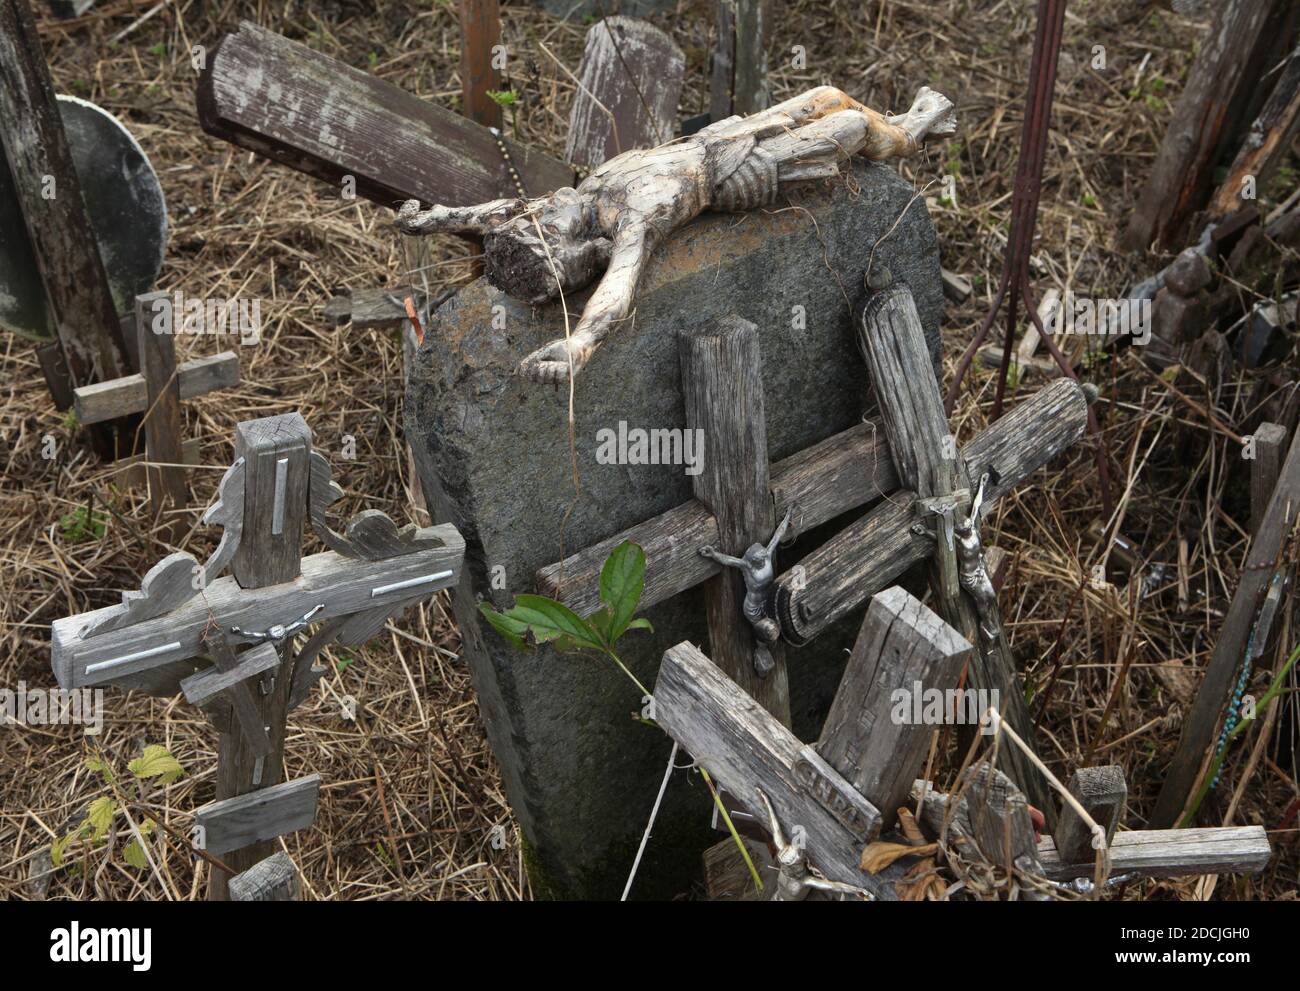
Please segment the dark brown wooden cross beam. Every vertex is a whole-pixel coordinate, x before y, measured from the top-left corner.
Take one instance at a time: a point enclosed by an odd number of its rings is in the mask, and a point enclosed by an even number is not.
[[[64,689],[109,683],[169,695],[179,690],[211,713],[221,732],[216,780],[216,812],[232,811],[249,843],[226,846],[223,861],[237,873],[265,858],[281,816],[279,804],[243,798],[281,782],[286,716],[324,670],[313,665],[321,649],[334,640],[357,645],[377,633],[389,617],[459,580],[465,544],[453,526],[400,528],[376,510],[357,514],[342,534],[329,527],[325,511],[343,492],[331,480],[328,462],[313,449],[307,425],[297,413],[240,423],[236,433],[236,460],[221,482],[217,501],[204,517],[223,526],[222,542],[203,566],[187,553],[170,554],[146,574],[140,591],[124,593],[122,604],[58,620],[52,626],[52,666]],[[308,520],[328,551],[302,558],[303,526]],[[214,900],[226,898],[227,873],[217,868],[209,894]],[[295,650],[295,634],[312,624],[319,624],[301,652]],[[201,671],[204,656],[214,667]]]

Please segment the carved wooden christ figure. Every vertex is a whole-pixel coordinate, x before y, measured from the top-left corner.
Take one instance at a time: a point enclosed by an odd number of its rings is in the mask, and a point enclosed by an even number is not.
[[[485,275],[495,287],[535,305],[584,288],[605,272],[569,337],[551,342],[524,359],[519,370],[535,382],[558,383],[578,373],[613,329],[631,313],[637,285],[651,252],[672,232],[705,211],[742,211],[770,204],[791,184],[835,177],[841,163],[856,152],[875,160],[914,153],[927,137],[955,132],[955,112],[950,100],[924,86],[905,115],[893,118],[869,109],[834,87],[822,86],[749,117],[730,117],[692,135],[651,149],[629,151],[604,163],[577,186],[532,199],[502,199],[470,207],[435,206],[421,212],[419,201],[408,200],[398,212],[397,225],[406,234],[463,233],[484,237]]]

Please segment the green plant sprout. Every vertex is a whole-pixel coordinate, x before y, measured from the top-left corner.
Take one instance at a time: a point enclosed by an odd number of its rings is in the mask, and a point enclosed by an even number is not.
[[[487,90],[486,95],[501,108],[514,108],[518,103],[518,94],[512,90]]]
[[[1283,684],[1288,674],[1300,658],[1300,644],[1297,644],[1286,661],[1275,675],[1268,689],[1255,706],[1255,711],[1248,716],[1244,715],[1233,729],[1227,735],[1226,744],[1228,744],[1256,720],[1259,713],[1274,702],[1284,691]],[[1221,754],[1215,759],[1206,773],[1187,812],[1178,823],[1179,828],[1188,828],[1227,757],[1229,747],[1225,745]]]
[[[78,543],[89,540],[101,540],[106,532],[107,523],[104,515],[85,506],[81,506],[60,518],[59,525],[64,538],[71,543]]]
[[[115,833],[113,825],[119,815],[125,818],[133,838],[123,851],[124,858],[130,866],[144,870],[151,863],[141,841],[153,833],[157,825],[153,819],[143,816],[138,826],[130,814],[129,805],[119,789],[118,778],[109,764],[98,755],[85,758],[84,767],[100,776],[110,793],[92,800],[82,822],[66,835],[55,840],[51,847],[51,861],[54,867],[62,866],[69,847],[75,844],[83,845],[87,851],[106,844]],[[126,769],[142,790],[145,783],[153,779],[163,786],[173,783],[185,773],[182,765],[162,745],[146,745],[142,756],[129,762]]]
[[[562,603],[542,595],[518,594],[513,608],[500,613],[488,602],[480,603],[480,610],[489,623],[516,648],[523,650],[548,643],[560,652],[592,650],[609,657],[639,689],[644,697],[651,694],[621,660],[613,648],[627,630],[642,629],[654,632],[647,618],[632,619],[644,589],[645,553],[636,543],[625,541],[614,549],[602,567],[599,585],[602,608],[586,620]]]

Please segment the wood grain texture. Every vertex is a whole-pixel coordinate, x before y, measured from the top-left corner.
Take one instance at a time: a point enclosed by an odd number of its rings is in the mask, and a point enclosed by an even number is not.
[[[307,516],[310,473],[311,431],[298,412],[238,423],[235,433],[234,455],[245,460],[245,486],[243,539],[232,561],[233,574],[243,588],[256,588],[292,581],[299,573],[303,526]]]
[[[629,149],[656,146],[677,137],[677,110],[685,69],[685,55],[668,34],[644,20],[616,15],[597,22],[587,33],[583,57],[578,72],[579,84],[570,113],[565,159],[575,165],[593,168]]]
[[[300,883],[297,868],[287,853],[280,851],[259,862],[247,870],[231,878],[229,882],[230,900],[243,902],[298,901]]]
[[[105,270],[83,202],[80,184],[28,0],[0,0],[0,144],[13,179],[28,238],[43,282],[54,334],[59,340],[73,386],[116,378],[130,370],[125,342]],[[52,198],[47,198],[47,177],[54,182]]]
[[[460,50],[460,67],[463,114],[475,123],[500,129],[502,125],[502,108],[487,93],[502,90],[500,71],[493,64],[493,47],[501,42],[501,26],[498,0],[459,0]]]
[[[600,609],[599,573],[611,550],[628,539],[645,549],[647,560],[645,586],[640,608],[648,608],[688,589],[719,573],[719,565],[697,553],[700,545],[718,546],[719,536],[716,519],[700,501],[693,500],[664,514],[620,532],[537,572],[538,591],[560,600],[584,617]],[[780,519],[790,506],[799,507],[791,523],[790,537],[891,492],[899,483],[878,420],[858,424],[771,466],[770,481],[775,518]]]
[[[908,720],[895,720],[894,690],[903,689],[909,694],[932,688],[941,692],[956,687],[963,667],[973,647],[918,600],[896,585],[876,595],[869,605],[817,745],[820,755],[880,811],[886,829],[895,822],[898,808],[907,803],[912,784],[923,763],[936,726],[911,720],[912,706],[907,706]]]
[[[1287,430],[1280,424],[1264,422],[1254,431],[1255,457],[1250,466],[1251,530],[1252,535],[1257,535],[1281,471],[1282,458],[1286,448]]]
[[[79,387],[73,391],[73,408],[80,424],[92,424],[114,419],[134,413],[143,413],[148,407],[148,390],[143,374],[131,374],[107,381]],[[177,371],[179,398],[183,401],[240,384],[239,357],[231,350],[217,354],[188,360],[179,364]]]
[[[195,820],[205,831],[204,849],[218,856],[310,826],[315,821],[321,780],[319,773],[229,799],[208,803],[195,811]]]
[[[210,704],[217,696],[233,687],[277,666],[279,662],[274,646],[264,643],[239,654],[235,665],[224,670],[215,666],[181,681],[181,690],[188,702],[200,708]]]
[[[356,561],[328,551],[303,558],[301,576],[290,582],[251,591],[243,589],[231,575],[208,584],[203,598],[193,598],[166,614],[85,640],[81,635],[82,628],[119,607],[111,607],[60,619],[52,623],[52,663],[60,685],[71,688],[116,682],[119,678],[203,653],[202,632],[215,614],[224,626],[258,630],[296,620],[320,603],[325,605],[315,621],[416,601],[457,583],[464,557],[464,542],[454,527],[444,525],[433,528],[445,546],[383,562]],[[155,656],[87,676],[85,667],[145,648],[172,643],[176,645]],[[373,594],[379,587],[446,572],[446,576],[420,585]]]
[[[166,521],[162,531],[168,543],[175,544],[186,528],[179,515],[165,516],[170,512],[174,514],[187,508],[188,496],[182,439],[183,423],[174,338],[171,333],[154,333],[150,316],[154,299],[169,299],[169,293],[157,292],[137,296],[134,303],[139,365],[146,387],[146,410],[144,420],[148,461],[146,470],[149,489],[151,514],[155,521]]]
[[[1074,771],[1067,788],[1093,819],[1106,830],[1106,839],[1109,846],[1125,813],[1127,797],[1127,787],[1123,769],[1117,765],[1083,768]],[[1067,863],[1083,863],[1093,859],[1095,855],[1092,832],[1069,803],[1063,803],[1054,838],[1057,855]]]
[[[704,441],[701,471],[691,479],[695,498],[712,512],[718,528],[717,551],[740,558],[751,544],[768,542],[777,526],[772,514],[762,377],[757,328],[747,321],[734,317],[721,320],[707,330],[679,336],[686,429],[702,429]],[[783,648],[777,643],[769,647],[775,667],[762,678],[755,669],[755,634],[742,609],[747,589],[741,571],[727,566],[703,585],[709,631],[709,649],[713,662],[784,725],[790,726],[789,688]]]
[[[750,114],[765,108],[769,101],[767,78],[767,48],[771,27],[772,10],[770,0],[719,0],[715,5],[715,44],[710,72],[710,109],[713,120],[717,122],[733,114]]]
[[[810,785],[807,757],[817,757],[693,645],[683,642],[665,652],[654,690],[656,721],[753,815],[766,822],[766,814],[757,789],[764,791],[785,831],[802,826],[806,832],[808,857],[830,879],[861,886],[885,901],[897,899],[890,877],[869,875],[858,867],[862,847],[879,832],[880,814],[827,764],[825,770],[840,782],[825,792],[828,804],[838,803],[840,815],[831,812]]]
[[[1182,238],[1192,213],[1201,206],[1213,180],[1213,170],[1255,90],[1272,46],[1283,33],[1282,26],[1288,15],[1289,0],[1225,0],[1216,9],[1214,20],[1193,64],[1143,192],[1134,199],[1135,206],[1124,239],[1125,247],[1143,251],[1154,241],[1168,246]]]
[[[256,760],[263,760],[273,753],[273,743],[269,733],[272,727],[267,720],[273,718],[273,713],[268,712],[245,679],[236,677],[244,663],[227,641],[224,633],[218,628],[210,628],[204,638],[205,650],[213,662],[216,671],[233,679],[225,690],[224,698],[235,719],[234,723],[227,722],[222,734],[224,747],[226,740],[238,738],[238,747]],[[265,649],[255,648],[248,667],[257,667],[263,670],[276,667],[282,662],[274,645],[264,644]],[[219,750],[218,789],[220,793],[227,768],[221,763]]]
[[[1261,825],[1219,828],[1165,829],[1117,832],[1110,847],[1112,876],[1131,873],[1146,877],[1171,877],[1220,873],[1259,873],[1267,864],[1272,853],[1266,833]],[[1038,845],[1038,855],[1045,876],[1052,880],[1065,881],[1080,877],[1091,878],[1096,867],[1092,857],[1080,863],[1063,862],[1050,836],[1043,836]]]
[[[210,57],[199,83],[197,101],[200,124],[206,132],[340,187],[344,175],[355,176],[357,194],[389,208],[406,199],[462,206],[516,193],[493,136],[486,128],[368,74],[248,22],[224,37]],[[507,148],[528,190],[538,193],[573,184],[573,170],[549,156],[506,139]]]
[[[974,839],[986,861],[993,865],[1017,869],[1038,874],[1042,873],[1033,826],[1025,796],[1008,776],[995,768],[986,760],[967,769],[963,776],[966,789],[964,798]]]
[[[1300,504],[1300,432],[1296,433],[1258,530],[1249,547],[1233,598],[1191,709],[1184,718],[1178,746],[1166,774],[1149,823],[1156,828],[1170,827],[1177,821],[1200,776],[1202,760],[1212,742],[1227,703],[1258,612],[1269,585],[1283,541],[1293,527]]]
[[[933,539],[910,532],[910,525],[919,520],[914,505],[916,493],[900,489],[777,579],[777,607],[784,637],[791,643],[804,644],[888,585],[910,567],[933,556]],[[1087,405],[1083,391],[1074,381],[1063,379],[1051,383],[992,424],[961,450],[974,475],[993,468],[1000,479],[986,488],[985,503],[990,505],[1081,437],[1087,424]]]

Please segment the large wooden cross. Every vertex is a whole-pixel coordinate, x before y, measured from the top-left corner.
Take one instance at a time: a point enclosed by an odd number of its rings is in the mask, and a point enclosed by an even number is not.
[[[891,431],[876,419],[854,426],[768,468],[759,355],[754,329],[737,320],[706,331],[698,344],[682,341],[682,367],[688,426],[704,429],[705,457],[694,500],[538,570],[537,587],[585,616],[600,609],[599,576],[603,563],[615,546],[629,539],[644,548],[647,559],[643,609],[704,583],[709,616],[710,654],[723,670],[788,726],[788,691],[780,648],[773,651],[776,667],[762,679],[751,664],[753,635],[741,612],[741,576],[698,552],[705,545],[739,557],[752,542],[767,542],[778,521],[791,509],[796,531],[805,531],[873,501],[874,508],[775,580],[775,610],[784,642],[801,646],[890,584],[913,565],[935,558],[934,520],[919,503],[924,496],[905,481],[910,462],[893,457]],[[1082,436],[1088,419],[1085,393],[1074,381],[1052,382],[973,439],[959,454],[992,478],[984,487],[984,504],[991,504]],[[1052,806],[1038,776],[1026,772],[1015,775],[1038,805]],[[923,373],[939,395],[930,364]],[[972,658],[972,671],[979,675],[984,659]]]
[[[221,542],[203,565],[184,551],[168,555],[145,575],[140,590],[123,593],[123,603],[57,620],[52,627],[52,667],[64,689],[110,684],[165,695],[183,692],[189,701],[206,708],[220,732],[215,808],[205,806],[200,824],[223,835],[223,861],[238,874],[269,854],[268,839],[304,824],[304,797],[316,795],[305,779],[280,785],[287,711],[305,698],[325,669],[314,664],[319,651],[333,641],[356,646],[380,632],[389,617],[459,580],[465,543],[452,525],[398,528],[385,514],[371,510],[356,515],[341,534],[330,527],[325,511],[342,494],[323,455],[313,449],[310,430],[300,415],[295,413],[239,423],[236,431],[235,456],[203,521],[223,527]],[[303,558],[301,552],[303,527],[307,521],[329,550]],[[227,875],[216,869],[209,897],[225,899]],[[300,650],[294,647],[297,632],[319,623]],[[258,791],[257,802],[243,797]]]

